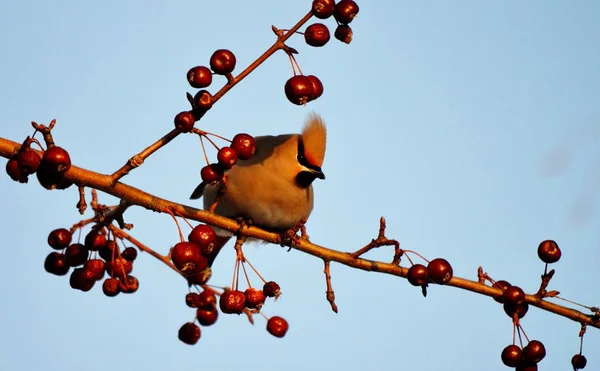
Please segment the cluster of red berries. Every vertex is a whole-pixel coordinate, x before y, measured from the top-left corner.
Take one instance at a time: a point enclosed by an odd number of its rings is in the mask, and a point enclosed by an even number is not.
[[[219,252],[215,246],[217,239],[216,233],[210,225],[200,224],[193,228],[188,237],[188,241],[183,241],[175,244],[170,253],[171,260],[176,268],[184,275],[190,284],[203,285],[208,281],[211,275],[211,271],[210,267]]]
[[[72,242],[72,232],[64,228],[59,228],[51,232],[48,237],[48,244],[55,250],[46,257],[44,264],[45,270],[53,275],[64,276],[69,272],[70,268],[74,268],[70,276],[69,283],[72,288],[86,292],[92,289],[95,283],[103,279],[106,271],[109,277],[103,281],[102,290],[106,296],[113,297],[121,293],[132,293],[138,290],[139,284],[138,279],[130,274],[133,268],[133,262],[137,256],[137,250],[132,247],[127,247],[121,253],[116,241],[107,239],[106,235],[100,231],[93,229],[85,236],[84,244]]]
[[[538,369],[537,365],[546,355],[546,349],[542,342],[535,340],[530,340],[527,345],[522,348],[514,344],[509,345],[502,350],[501,357],[502,361],[506,366],[515,368],[518,371],[535,371]]]
[[[65,189],[72,185],[72,183],[64,179],[64,173],[70,169],[71,165],[70,157],[67,151],[60,147],[55,145],[51,146],[40,155],[30,147],[32,142],[36,142],[33,138],[28,137],[20,148],[18,152],[11,156],[6,165],[6,173],[15,181],[22,183],[27,183],[29,175],[36,174],[39,182],[42,186],[48,189]]]
[[[433,283],[443,285],[449,282],[453,276],[453,271],[452,267],[448,261],[442,258],[437,258],[430,261],[427,266],[420,264],[414,264],[409,268],[407,276],[408,282],[415,286],[426,287],[429,283]]]
[[[201,177],[204,183],[214,183],[222,180],[225,171],[230,169],[236,164],[238,160],[248,160],[253,157],[256,151],[256,141],[251,135],[244,133],[239,133],[232,138],[230,146],[225,146],[218,149],[217,158],[217,162],[208,164],[201,169]]]

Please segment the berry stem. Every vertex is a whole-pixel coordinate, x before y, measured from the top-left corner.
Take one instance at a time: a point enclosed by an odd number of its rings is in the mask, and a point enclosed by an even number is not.
[[[202,136],[204,137],[214,146],[217,151],[221,148],[215,144],[214,141],[211,140],[209,136],[205,135]]]
[[[248,275],[245,266],[244,262],[241,262],[241,266],[243,270],[244,274],[245,277],[247,282],[248,288],[251,288],[252,286]],[[246,261],[247,263],[247,260]]]
[[[246,258],[246,262],[262,281],[264,283],[262,284],[267,283],[267,282],[258,271]]]
[[[206,163],[208,165],[210,164],[203,141],[203,136],[201,135],[199,135],[200,141],[202,148]]]
[[[416,255],[420,257],[423,260],[428,263],[430,262],[430,261],[422,256],[422,255],[415,251],[411,250],[403,250],[405,254],[411,253]],[[408,256],[407,257],[408,259]]]

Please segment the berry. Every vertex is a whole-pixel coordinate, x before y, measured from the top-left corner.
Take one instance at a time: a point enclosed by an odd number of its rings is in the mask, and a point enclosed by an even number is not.
[[[191,322],[187,322],[179,329],[178,336],[179,340],[188,345],[193,345],[197,343],[199,339],[201,334],[200,329],[197,325]]]
[[[217,164],[211,164],[204,166],[201,170],[201,179],[206,183],[212,183],[219,182],[223,178],[224,172],[221,166]]]
[[[63,173],[69,170],[71,166],[71,160],[68,152],[61,147],[56,146],[52,146],[47,149],[43,154],[42,158],[42,162],[50,172]]]
[[[131,262],[126,260],[120,256],[106,262],[105,267],[106,272],[112,277],[122,277],[127,274],[131,273],[133,267]]]
[[[72,239],[72,235],[70,231],[64,228],[61,228],[54,230],[49,234],[48,239],[48,243],[50,247],[56,250],[61,250],[69,246]]]
[[[222,293],[219,301],[219,305],[222,312],[228,314],[241,314],[245,307],[245,297],[244,292],[237,290],[229,290]]]
[[[102,289],[104,294],[109,297],[113,297],[119,294],[120,293],[120,289],[119,280],[115,278],[110,278],[110,277],[103,281]]]
[[[316,23],[307,27],[304,33],[304,37],[307,44],[314,47],[321,47],[325,45],[330,39],[330,34],[329,30],[326,25],[320,23]]]
[[[345,25],[349,24],[358,13],[359,9],[358,5],[354,1],[350,0],[342,0],[335,5],[334,18],[340,23]]]
[[[199,246],[190,242],[178,242],[173,248],[171,252],[171,259],[177,269],[185,275],[191,275],[203,270],[209,265],[206,259],[201,253]]]
[[[119,256],[119,248],[116,242],[111,240],[106,243],[106,245],[98,250],[100,257],[106,261],[110,261]]]
[[[221,75],[225,75],[230,73],[234,70],[236,63],[236,58],[234,54],[230,51],[225,49],[219,49],[214,52],[210,59],[210,68],[216,73]]]
[[[520,364],[523,356],[522,350],[516,345],[512,344],[505,347],[502,352],[501,355],[502,362],[509,367],[515,367]]]
[[[191,308],[198,308],[200,303],[200,298],[198,293],[195,293],[191,292],[187,294],[185,298],[186,305]]]
[[[498,280],[500,281],[496,281],[493,285],[494,288],[498,288],[502,290],[504,292],[507,288],[511,286],[512,285],[508,282],[503,280]],[[495,301],[499,303],[503,303],[503,296],[502,294],[494,297],[493,297]]]
[[[209,310],[199,308],[196,312],[196,317],[200,325],[205,326],[210,326],[214,324],[217,320],[218,318],[218,311],[216,308],[208,309]]]
[[[191,275],[187,276],[188,284],[193,285],[201,285],[206,284],[211,277],[212,275],[212,271],[210,267],[206,267],[205,269],[197,271]]]
[[[126,276],[119,279],[119,287],[122,293],[128,294],[133,293],[137,291],[139,287],[139,281],[136,277],[128,275],[126,275]]]
[[[200,247],[200,251],[204,256],[208,256],[212,253],[212,249],[216,241],[216,234],[214,230],[210,225],[200,224],[194,227],[188,236],[188,241],[195,244]]]
[[[545,347],[542,342],[535,340],[531,340],[523,349],[523,358],[537,364],[546,356],[546,352]]]
[[[312,4],[312,12],[315,17],[321,19],[325,19],[330,17],[334,13],[335,9],[335,0],[314,0]]]
[[[520,304],[514,304],[506,303],[506,301],[503,305],[503,308],[505,312],[509,317],[514,318],[515,313],[516,314],[518,318],[523,318],[527,312],[529,307],[528,303],[524,302]]]
[[[410,267],[408,271],[407,278],[410,283],[415,286],[421,286],[426,285],[429,281],[429,273],[428,268],[421,264],[415,264]]]
[[[38,153],[31,149],[27,149],[19,153],[18,158],[18,162],[19,166],[24,173],[28,175],[36,172],[40,166],[41,162],[41,158]]]
[[[222,147],[217,154],[217,159],[220,165],[225,169],[231,169],[237,162],[238,157],[237,152],[230,147]]]
[[[525,299],[525,294],[523,290],[519,287],[517,286],[510,286],[504,291],[503,296],[503,301],[505,304],[514,305],[518,305],[523,303]]]
[[[87,271],[88,277],[96,281],[98,281],[102,279],[104,275],[105,269],[105,262],[100,259],[91,259],[84,263],[83,268]]]
[[[132,247],[128,247],[124,249],[124,250],[121,254],[122,257],[126,260],[132,262],[137,258],[137,254],[138,254],[136,249]]]
[[[73,184],[72,181],[65,179],[64,174],[60,172],[58,172],[49,165],[43,161],[42,162],[36,173],[36,176],[40,184],[45,188],[49,190],[58,189],[65,189],[69,187]]]
[[[25,172],[19,165],[18,156],[14,155],[9,160],[6,165],[6,172],[12,180],[22,183],[28,183],[28,176]]]
[[[180,132],[185,133],[190,132],[193,127],[195,122],[195,118],[192,112],[188,111],[184,111],[177,114],[174,119],[174,124],[176,129]]]
[[[204,88],[209,86],[212,82],[212,74],[209,68],[202,66],[197,66],[190,69],[187,74],[187,79],[190,85],[194,88]]]
[[[256,149],[256,142],[255,138],[248,134],[244,133],[239,133],[232,138],[231,148],[236,152],[239,159],[242,160],[248,160],[254,156]]]
[[[319,78],[313,75],[308,75],[307,77],[309,78],[312,84],[313,90],[313,95],[310,100],[314,100],[318,98],[323,94],[324,90],[324,89],[323,85]]]
[[[47,272],[59,276],[63,276],[67,274],[70,268],[68,264],[64,255],[60,253],[56,252],[51,252],[46,258],[44,262],[44,267]]]
[[[347,44],[350,44],[352,40],[353,34],[351,27],[347,25],[341,24],[339,25],[338,25],[334,33],[334,37],[340,41],[341,41]]]
[[[562,254],[560,249],[556,242],[552,240],[546,240],[541,242],[537,250],[538,256],[543,262],[549,264],[557,262],[561,257]]]
[[[278,298],[281,294],[280,287],[277,283],[273,281],[268,281],[270,282],[266,282],[263,286],[263,290],[264,294],[268,297],[273,297]]]
[[[79,243],[75,243],[67,247],[64,253],[68,265],[72,267],[76,267],[84,264],[88,259],[89,253],[89,249],[84,246],[84,245]]]
[[[581,354],[576,354],[571,358],[571,363],[575,371],[576,370],[583,369],[587,365],[587,361],[586,357]]]
[[[95,280],[91,279],[84,268],[75,268],[71,274],[69,280],[70,286],[74,289],[80,290],[84,292],[91,290],[95,283]]]
[[[216,296],[214,292],[210,290],[205,290],[200,293],[199,296],[199,303],[198,308],[209,310],[215,308],[216,308]]]
[[[537,364],[531,362],[524,359],[520,362],[520,364],[515,367],[515,371],[536,371],[539,369],[538,368]]]
[[[107,240],[105,235],[101,233],[96,230],[92,229],[86,236],[84,242],[85,246],[92,251],[97,251],[101,249],[107,245]]]
[[[313,87],[311,80],[307,76],[301,75],[296,75],[287,80],[284,88],[285,94],[289,101],[294,104],[299,105],[303,105],[310,101],[314,94]]]
[[[273,316],[268,320],[267,325],[267,331],[273,336],[281,338],[285,335],[289,328],[287,321],[281,317],[277,316]]]
[[[252,309],[260,309],[264,303],[266,299],[266,297],[263,290],[258,290],[254,288],[249,288],[244,292],[245,296],[246,307]]]
[[[453,275],[453,271],[452,267],[448,261],[442,258],[436,258],[429,262],[428,266],[427,266],[431,280],[435,283],[440,284],[446,284],[452,279]]]
[[[209,110],[212,106],[214,102],[214,100],[212,94],[206,90],[199,90],[194,97],[194,100],[196,107],[201,109],[205,111]]]

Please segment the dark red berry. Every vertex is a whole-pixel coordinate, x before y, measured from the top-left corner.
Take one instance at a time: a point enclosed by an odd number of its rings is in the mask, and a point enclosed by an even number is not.
[[[95,285],[95,280],[91,279],[88,274],[84,268],[75,268],[71,274],[69,280],[70,286],[74,289],[80,290],[86,292],[90,290]]]
[[[87,248],[92,251],[97,251],[101,249],[107,245],[107,240],[105,235],[94,229],[86,235],[84,243]]]
[[[197,325],[191,322],[187,322],[179,329],[178,336],[179,340],[188,345],[193,345],[197,343],[199,339],[201,334],[200,329]]]
[[[106,262],[105,267],[106,272],[112,277],[118,277],[120,278],[131,273],[133,267],[132,262],[126,260],[120,256]]]
[[[499,280],[494,283],[492,287],[500,289],[504,292],[507,288],[511,286],[512,285],[508,282],[503,280]],[[503,296],[502,294],[494,297],[493,297],[495,301],[499,303],[503,303]]]
[[[525,294],[523,290],[519,287],[517,286],[511,286],[507,288],[506,289],[503,294],[503,302],[510,305],[517,305],[523,303],[525,299]]]
[[[67,274],[70,268],[68,264],[64,255],[58,252],[51,252],[46,258],[44,262],[44,267],[47,272],[58,276],[62,276]]]
[[[218,318],[218,310],[215,308],[207,309],[209,310],[199,308],[196,313],[196,317],[200,325],[205,326],[210,326],[214,324],[217,320]]]
[[[303,105],[310,101],[314,94],[312,82],[307,76],[301,75],[296,75],[287,80],[284,88],[285,94],[289,101],[294,104],[299,105]]]
[[[426,285],[429,281],[429,273],[428,268],[421,264],[415,264],[410,267],[408,271],[407,278],[410,283],[415,286],[421,286]]]
[[[111,240],[107,241],[106,245],[98,250],[98,252],[101,258],[108,262],[119,256],[119,248],[116,242]]]
[[[512,304],[504,302],[503,307],[505,312],[509,317],[514,318],[515,314],[519,318],[523,318],[527,312],[529,307],[528,303],[524,302],[520,304]]]
[[[273,297],[278,298],[281,294],[280,287],[277,283],[273,281],[268,281],[270,282],[266,282],[263,286],[263,290],[264,294],[268,297]]]
[[[520,364],[515,367],[515,371],[536,371],[539,369],[538,368],[537,364],[534,363],[527,360],[523,359]]]
[[[82,266],[88,259],[89,251],[84,245],[79,243],[75,243],[67,247],[64,253],[68,264],[72,267]]]
[[[307,27],[304,33],[304,37],[307,44],[314,47],[321,47],[325,45],[330,39],[330,34],[329,30],[326,25],[320,23],[316,23]]]
[[[337,3],[335,7],[334,16],[337,21],[342,24],[349,24],[359,12],[359,8],[355,1],[349,0],[342,0]]]
[[[187,74],[187,79],[190,85],[194,88],[205,88],[209,86],[212,82],[212,74],[209,68],[202,66],[197,66],[190,69]]]
[[[188,237],[188,241],[193,243],[200,247],[201,253],[205,256],[210,256],[212,252],[214,245],[216,242],[216,234],[214,230],[211,226],[203,224],[199,224],[193,228]]]
[[[546,351],[545,347],[542,342],[536,340],[532,340],[523,348],[523,355],[524,359],[530,361],[534,363],[539,363],[546,355]]]
[[[40,184],[45,188],[49,190],[58,189],[65,189],[71,186],[73,183],[69,180],[64,177],[64,173],[58,172],[44,161],[43,160],[36,173],[36,176]]]
[[[192,112],[188,111],[184,111],[177,114],[174,119],[174,124],[176,129],[180,132],[185,133],[190,132],[193,127],[195,122],[195,118]]]
[[[61,228],[54,230],[49,234],[48,239],[48,243],[50,247],[56,250],[61,250],[69,246],[70,242],[71,244],[72,235],[70,231],[64,228]]]
[[[60,173],[63,173],[69,170],[71,166],[71,160],[68,152],[61,147],[57,146],[52,146],[47,149],[43,154],[42,161],[48,170]]]
[[[350,44],[352,40],[353,34],[353,32],[350,26],[342,24],[341,24],[339,25],[338,25],[334,33],[335,38],[347,44]]]
[[[191,275],[208,267],[208,263],[205,257],[201,253],[199,246],[190,242],[178,242],[173,248],[171,252],[171,259],[176,268],[184,274],[187,275]]]
[[[216,164],[211,164],[204,166],[201,170],[201,178],[203,182],[209,183],[213,183],[221,181],[223,177],[224,173],[223,169],[220,165]]]
[[[225,49],[219,49],[213,53],[210,59],[210,68],[216,73],[221,75],[225,75],[230,73],[234,70],[236,63],[236,58],[234,54],[230,51]]]
[[[132,247],[128,247],[124,249],[124,250],[121,254],[122,257],[127,260],[132,262],[137,258],[137,254],[138,254],[136,249]]]
[[[193,308],[198,308],[200,303],[200,298],[198,293],[195,293],[191,292],[186,295],[185,300],[187,306]]]
[[[206,290],[205,288],[199,295],[199,303],[198,308],[209,310],[215,308],[216,308],[216,297],[215,293],[211,290]]]
[[[576,370],[583,369],[587,365],[587,361],[586,357],[581,354],[576,354],[571,358],[571,363],[575,371]]]
[[[119,294],[120,293],[119,280],[115,278],[110,278],[105,279],[103,283],[102,288],[104,294],[109,297],[113,297]]]
[[[193,285],[202,285],[206,284],[211,277],[212,273],[212,271],[210,267],[206,267],[205,269],[199,270],[195,272],[190,275],[186,276],[187,280],[188,280],[188,284]]]
[[[255,138],[248,134],[244,133],[238,133],[232,140],[231,147],[237,153],[239,160],[248,160],[254,156],[256,149],[256,142]]]
[[[521,363],[522,357],[522,350],[516,345],[512,344],[505,347],[502,352],[501,355],[502,362],[509,367],[515,367]]]
[[[12,180],[22,183],[28,183],[28,176],[24,170],[20,166],[18,160],[18,156],[14,154],[8,161],[6,165],[6,172]]]
[[[104,275],[105,271],[105,262],[100,259],[91,259],[86,261],[84,265],[84,269],[88,272],[88,277],[97,281],[102,279]]]
[[[129,275],[127,275],[124,277],[119,278],[119,287],[122,293],[128,294],[133,293],[137,291],[139,287],[139,281],[136,277]]]
[[[324,92],[324,88],[322,83],[319,78],[313,75],[307,75],[308,79],[311,81],[313,89],[313,95],[311,99],[310,98],[311,101],[316,99],[320,97],[323,93]]]
[[[260,309],[263,305],[266,299],[266,297],[263,290],[258,290],[254,288],[249,288],[244,292],[246,303],[246,307],[252,309]]]
[[[195,106],[205,111],[210,109],[213,105],[214,101],[212,94],[206,90],[199,90],[194,97]]]
[[[237,290],[227,290],[221,294],[219,301],[219,305],[222,312],[228,314],[241,314],[245,308],[245,297],[244,292]]]
[[[560,259],[562,254],[560,249],[556,242],[552,240],[546,240],[541,242],[538,248],[538,257],[545,263],[551,264],[556,262]]]
[[[41,156],[35,151],[31,149],[27,149],[19,153],[18,158],[18,163],[23,172],[28,175],[35,173],[39,169],[41,162]]]
[[[281,338],[285,335],[289,328],[287,321],[281,317],[277,316],[273,316],[268,320],[267,325],[267,331],[273,336]]]
[[[335,9],[335,0],[314,0],[312,4],[312,12],[315,17],[321,19],[325,19],[330,17],[334,13]]]
[[[238,157],[237,152],[230,147],[222,147],[217,154],[217,159],[220,165],[225,169],[231,169],[237,162]]]
[[[442,258],[436,258],[429,262],[427,267],[429,272],[429,276],[434,283],[441,284],[446,284],[452,279],[453,275],[453,271],[452,267],[448,261]]]

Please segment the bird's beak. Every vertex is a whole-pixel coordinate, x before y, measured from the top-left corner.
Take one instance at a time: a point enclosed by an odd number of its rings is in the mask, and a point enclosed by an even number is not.
[[[316,169],[311,169],[311,170],[316,177],[324,180],[326,178],[325,175],[320,168]]]

